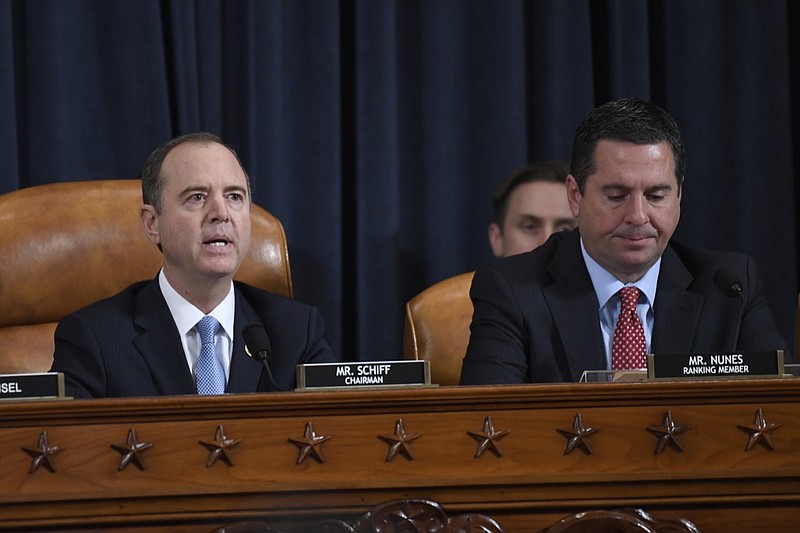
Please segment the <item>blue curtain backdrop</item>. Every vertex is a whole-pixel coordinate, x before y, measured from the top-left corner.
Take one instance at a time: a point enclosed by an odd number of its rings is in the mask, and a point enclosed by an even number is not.
[[[400,358],[405,301],[428,285],[491,260],[486,235],[492,190],[512,168],[541,157],[569,158],[575,125],[597,104],[631,94],[654,101],[674,114],[684,133],[689,157],[679,238],[704,246],[742,251],[757,258],[778,323],[791,344],[798,291],[795,170],[800,154],[800,46],[800,8],[791,0],[251,0],[0,0],[0,193],[48,182],[136,177],[149,150],[176,135],[197,130],[214,131],[238,150],[253,180],[254,201],[280,217],[288,234],[296,297],[322,308],[332,346],[347,360]]]

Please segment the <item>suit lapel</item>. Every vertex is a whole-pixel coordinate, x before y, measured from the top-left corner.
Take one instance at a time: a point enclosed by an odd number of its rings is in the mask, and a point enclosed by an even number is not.
[[[683,264],[670,245],[663,254],[654,307],[654,328],[651,349],[652,353],[687,353],[691,351],[700,321],[700,316],[705,299],[702,295],[688,291],[688,287],[693,281],[693,277]]]
[[[239,290],[235,288],[236,294],[236,306],[234,322],[234,328],[235,332],[228,384],[226,392],[256,392],[264,370],[263,363],[247,355],[245,351],[245,343],[243,335],[243,330],[246,325],[253,323],[262,323],[261,319]]]
[[[565,245],[560,247],[548,267],[548,272],[557,281],[543,290],[544,297],[548,305],[564,348],[564,356],[573,381],[578,381],[585,370],[606,369],[605,351],[599,326],[599,306],[596,295],[580,251],[579,233],[575,231],[565,236]]]
[[[544,289],[543,293],[564,348],[564,355],[573,380],[578,380],[584,370],[606,368],[605,351],[599,325],[599,306],[593,286],[581,254],[578,230],[565,236],[566,242],[561,246],[548,266],[548,270],[555,282]],[[687,290],[694,279],[670,245],[662,256],[654,313],[655,317],[651,351],[655,353],[688,353],[692,349],[705,299],[702,295]]]
[[[150,369],[151,377],[157,390],[164,395],[195,394],[196,390],[192,375],[187,363],[178,331],[168,307],[158,286],[158,280],[153,280],[137,296],[134,324],[142,333],[132,342]]]

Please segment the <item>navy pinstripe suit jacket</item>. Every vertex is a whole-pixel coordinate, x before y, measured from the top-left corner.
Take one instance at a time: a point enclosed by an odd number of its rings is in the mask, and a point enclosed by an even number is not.
[[[55,352],[52,370],[65,373],[66,394],[77,398],[96,397],[117,397],[196,394],[196,387],[184,354],[178,331],[158,285],[158,280],[137,282],[117,295],[90,305],[62,319],[55,332]],[[250,323],[263,323],[270,340],[272,352],[269,362],[274,379],[281,389],[290,391],[295,385],[297,363],[337,361],[323,337],[324,325],[319,311],[314,307],[234,281],[235,298],[234,341],[227,392],[264,392],[272,389],[262,363],[245,355],[242,329]]]
[[[470,340],[462,367],[461,384],[486,384],[578,381],[585,370],[606,369],[606,361],[599,321],[599,304],[580,249],[579,228],[573,231],[554,234],[545,244],[531,252],[498,260],[476,271],[470,293],[474,306]],[[743,306],[741,327],[736,345],[740,351],[786,349],[786,344],[777,329],[753,260],[742,254],[731,252],[715,252],[687,246],[672,241],[663,253],[654,306],[654,322],[651,346],[652,353],[729,352],[734,348],[734,338],[740,310]],[[714,284],[714,276],[721,268],[733,271],[742,283],[744,300],[724,294]]]

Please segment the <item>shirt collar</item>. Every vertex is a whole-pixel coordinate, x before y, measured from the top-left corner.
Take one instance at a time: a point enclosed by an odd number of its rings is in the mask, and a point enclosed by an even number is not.
[[[658,276],[660,271],[661,256],[640,279],[633,283],[629,284],[623,283],[605,269],[590,256],[586,250],[581,237],[581,251],[601,308],[605,307],[611,298],[622,288],[627,285],[635,285],[645,297],[648,305],[652,308],[655,299]]]
[[[170,284],[166,278],[162,269],[159,274],[158,279],[160,288],[180,334],[185,335],[192,330],[195,326],[205,315],[196,307],[177,292]],[[232,281],[230,289],[223,301],[208,314],[214,317],[220,324],[222,329],[231,341],[233,340],[233,329],[235,310],[235,300]]]

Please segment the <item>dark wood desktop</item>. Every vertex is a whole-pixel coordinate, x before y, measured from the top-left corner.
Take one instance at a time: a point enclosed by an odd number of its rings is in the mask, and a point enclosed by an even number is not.
[[[279,393],[210,397],[173,397],[106,400],[8,402],[0,404],[0,531],[210,532],[223,525],[245,520],[263,521],[288,531],[300,531],[327,518],[350,521],[381,501],[424,497],[440,503],[450,513],[478,512],[492,517],[508,532],[537,532],[568,514],[586,510],[637,507],[666,518],[687,517],[705,533],[741,531],[793,531],[800,523],[800,379],[754,380],[422,388]]]

